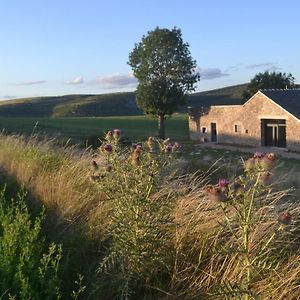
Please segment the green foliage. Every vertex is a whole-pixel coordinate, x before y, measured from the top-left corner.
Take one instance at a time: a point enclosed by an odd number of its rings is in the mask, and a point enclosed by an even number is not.
[[[149,31],[147,36],[143,36],[141,42],[136,44],[129,56],[129,60],[128,64],[132,67],[134,76],[138,79],[138,85],[136,93],[137,104],[145,113],[161,117],[161,127],[160,136],[164,137],[163,122],[163,118],[167,115],[172,115],[177,107],[186,103],[186,94],[194,90],[194,85],[200,79],[199,74],[195,72],[196,67],[196,63],[192,58],[188,48],[189,44],[183,42],[180,29],[174,28],[172,30],[166,29],[162,29],[157,27],[154,31]]]
[[[44,218],[42,214],[32,221],[24,200],[24,193],[20,193],[16,199],[6,200],[4,196],[4,190],[1,191],[0,198],[0,226],[1,230],[0,237],[0,289],[1,295],[7,299],[13,297],[17,299],[60,299],[60,289],[61,281],[59,272],[60,262],[62,255],[62,249],[60,245],[51,244],[47,250],[45,246],[45,242],[40,233],[41,229],[41,223]]]
[[[251,80],[243,94],[244,99],[247,100],[253,96],[258,90],[263,89],[280,89],[291,88],[295,87],[294,81],[295,79],[290,72],[289,74],[278,72],[280,73],[267,71],[265,72],[256,74],[252,80]]]

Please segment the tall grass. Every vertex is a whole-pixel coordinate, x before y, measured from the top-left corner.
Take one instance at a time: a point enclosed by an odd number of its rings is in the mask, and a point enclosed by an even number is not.
[[[56,240],[62,242],[75,266],[68,271],[73,281],[78,271],[85,274],[87,288],[86,299],[111,299],[117,296],[125,296],[129,299],[300,299],[299,209],[297,204],[289,199],[293,190],[278,188],[278,181],[266,158],[254,158],[237,169],[237,173],[219,182],[211,182],[210,176],[214,171],[214,179],[219,172],[214,166],[207,172],[199,170],[195,175],[184,175],[176,169],[179,160],[165,152],[169,144],[157,144],[160,150],[154,151],[152,140],[133,149],[124,149],[118,145],[118,140],[106,141],[100,153],[89,150],[81,151],[75,148],[55,148],[50,141],[41,143],[34,139],[1,135],[0,140],[0,163],[4,171],[28,189],[33,199],[31,206],[44,204],[49,226],[47,233]],[[113,148],[105,147],[109,142]]]

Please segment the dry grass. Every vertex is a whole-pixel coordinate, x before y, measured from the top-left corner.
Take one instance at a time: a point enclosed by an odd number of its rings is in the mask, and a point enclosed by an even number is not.
[[[0,164],[4,172],[18,182],[19,185],[24,185],[34,199],[38,201],[34,203],[42,204],[48,212],[48,222],[51,222],[52,230],[58,236],[78,223],[88,231],[92,227],[94,231],[95,218],[99,226],[96,226],[98,234],[103,234],[106,228],[108,207],[105,202],[101,201],[104,197],[102,193],[90,179],[90,163],[95,153],[89,150],[84,152],[80,151],[74,147],[59,148],[53,147],[53,141],[49,140],[41,142],[35,137],[31,137],[29,140],[20,136],[12,136],[0,135]]]

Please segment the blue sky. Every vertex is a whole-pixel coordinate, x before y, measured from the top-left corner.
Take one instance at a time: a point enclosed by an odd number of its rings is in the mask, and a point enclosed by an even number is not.
[[[224,0],[171,0],[112,0],[106,1],[98,0],[25,0],[2,0],[0,4],[0,34],[1,38],[0,57],[0,99],[8,99],[18,97],[88,93],[103,93],[134,90],[135,80],[127,63],[129,53],[142,36],[157,26],[164,28],[179,27],[182,31],[183,39],[190,44],[190,51],[197,63],[202,77],[197,89],[201,91],[248,82],[256,73],[268,70],[274,70],[293,74],[297,83],[300,83],[300,41],[299,37],[300,21],[300,0],[254,0],[250,1]]]

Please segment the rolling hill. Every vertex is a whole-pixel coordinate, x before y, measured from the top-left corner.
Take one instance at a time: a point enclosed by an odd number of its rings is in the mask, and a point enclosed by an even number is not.
[[[94,95],[71,95],[44,97],[25,98],[13,100],[0,101],[0,116],[7,117],[77,117],[100,116],[124,116],[141,115],[142,111],[136,106],[134,92],[127,92],[125,93],[117,93]],[[242,103],[242,93],[246,87],[246,84],[243,84],[204,92],[200,92],[192,94],[188,97],[188,105],[195,106],[238,104]],[[180,109],[181,113],[187,109],[184,107]]]

